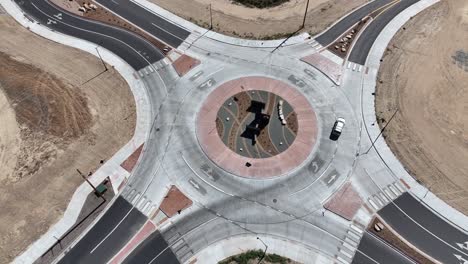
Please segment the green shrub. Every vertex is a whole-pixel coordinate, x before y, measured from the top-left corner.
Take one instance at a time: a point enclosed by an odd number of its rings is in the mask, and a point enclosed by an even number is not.
[[[265,8],[274,7],[289,1],[290,0],[232,0],[235,2],[239,3],[248,7]]]

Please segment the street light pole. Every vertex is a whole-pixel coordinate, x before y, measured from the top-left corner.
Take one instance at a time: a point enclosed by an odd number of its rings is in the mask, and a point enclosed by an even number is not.
[[[302,28],[306,27],[305,26],[305,24],[308,8],[309,4],[309,0],[307,0],[307,2],[305,12],[303,19],[303,21]]]
[[[76,170],[80,175],[92,188],[98,196],[103,198],[105,197],[102,197],[99,193],[97,189],[88,179],[79,169],[76,169]]]
[[[257,238],[265,247],[265,249],[261,258],[258,263],[258,264],[265,258],[268,247],[263,241],[263,240],[258,237]]]
[[[212,12],[212,5],[210,2],[209,6],[210,16],[210,30],[214,29],[213,28]]]
[[[368,154],[369,152],[373,147],[375,143],[393,119],[398,111],[399,111],[399,108],[397,108],[395,112],[393,114],[389,120],[382,129],[378,135],[375,139],[376,140],[373,140],[371,145],[368,150],[364,153],[362,154]]]

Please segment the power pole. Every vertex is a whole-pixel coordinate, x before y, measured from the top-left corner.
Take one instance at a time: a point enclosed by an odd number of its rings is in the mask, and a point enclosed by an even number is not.
[[[212,12],[212,5],[210,2],[209,6],[210,16],[210,30],[214,29],[213,28]]]
[[[375,139],[376,140],[373,140],[371,145],[368,150],[364,153],[362,154],[368,154],[369,152],[373,147],[375,143],[384,131],[391,121],[392,121],[396,114],[399,110],[399,108],[397,108],[395,112],[393,114],[389,120],[382,129],[378,135]]]
[[[309,0],[307,0],[307,2],[304,16],[303,21],[302,28],[306,27],[305,26],[305,24],[308,8],[309,4]]]
[[[100,198],[101,196],[97,189],[87,178],[79,169],[76,169],[76,170],[85,181],[92,187],[96,194],[96,196],[97,194]]]
[[[265,247],[265,249],[262,256],[259,261],[258,264],[262,262],[261,261],[265,258],[268,247],[260,237],[257,237],[257,241],[258,239]]]
[[[100,53],[97,46],[96,48],[95,46],[95,48],[100,59],[105,69],[106,72],[108,69],[105,63],[102,58]],[[101,44],[100,42],[99,46]]]

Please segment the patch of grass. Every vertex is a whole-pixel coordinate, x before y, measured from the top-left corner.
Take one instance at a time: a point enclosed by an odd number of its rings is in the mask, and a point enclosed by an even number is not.
[[[264,253],[262,250],[249,250],[249,251],[233,256],[229,257],[226,259],[219,262],[217,263],[220,264],[247,264],[251,260],[256,260],[262,258],[262,257]],[[284,264],[288,264],[292,261],[288,258],[283,257],[276,254],[266,254],[264,258],[264,260],[270,263]]]
[[[268,8],[280,5],[289,1],[290,0],[232,0],[235,2],[243,5],[248,7],[255,8]]]

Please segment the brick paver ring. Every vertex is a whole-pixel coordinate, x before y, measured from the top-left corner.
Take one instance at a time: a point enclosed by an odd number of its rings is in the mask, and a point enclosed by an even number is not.
[[[317,138],[317,118],[308,100],[296,89],[281,81],[271,78],[259,76],[253,76],[236,79],[223,83],[212,92],[207,98],[198,112],[196,120],[196,132],[199,144],[206,155],[215,163],[220,167],[229,172],[238,176],[250,178],[261,179],[270,178],[284,175],[298,167],[308,158],[312,151]],[[236,95],[247,91],[264,91],[275,95],[279,98],[284,99],[293,110],[297,120],[297,133],[294,140],[287,149],[275,155],[261,158],[253,158],[246,155],[240,155],[227,146],[218,132],[219,126],[219,119],[218,114],[221,107]],[[216,123],[218,117],[218,130]]]

